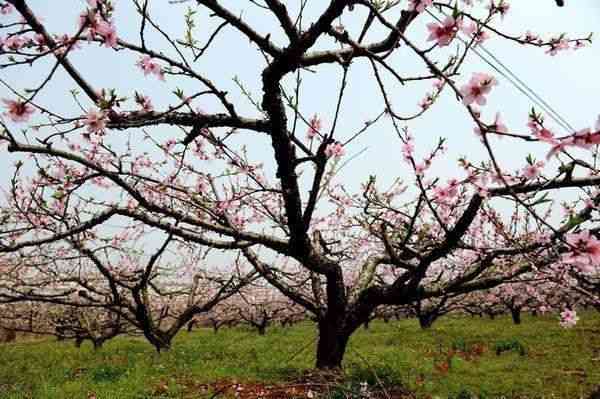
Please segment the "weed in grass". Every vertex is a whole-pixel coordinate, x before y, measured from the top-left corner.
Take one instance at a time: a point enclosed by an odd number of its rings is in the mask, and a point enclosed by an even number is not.
[[[518,339],[512,338],[514,339],[503,340],[497,341],[494,346],[495,351],[496,355],[500,355],[505,352],[513,351],[517,353],[521,356],[526,356],[527,352],[526,348],[523,345]]]

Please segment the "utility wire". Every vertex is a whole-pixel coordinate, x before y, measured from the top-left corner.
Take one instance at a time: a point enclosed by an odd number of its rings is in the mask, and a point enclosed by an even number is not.
[[[478,44],[477,46],[470,49],[483,61],[510,82],[515,88],[548,114],[551,119],[552,119],[570,134],[575,131],[571,124],[564,118],[538,94],[521,79],[507,66],[496,56],[482,44]],[[427,13],[438,22],[443,23],[440,18],[427,9]],[[469,43],[458,34],[457,35],[458,39],[465,44]],[[448,15],[442,10],[439,11],[445,16]],[[491,60],[482,54],[482,52],[491,58]],[[494,62],[498,64],[496,66]]]

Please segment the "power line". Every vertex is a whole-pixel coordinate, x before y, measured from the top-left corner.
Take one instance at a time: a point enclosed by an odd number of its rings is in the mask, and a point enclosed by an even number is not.
[[[548,114],[551,119],[553,120],[569,133],[576,131],[568,121],[567,121],[534,90],[521,79],[507,66],[496,56],[482,44],[478,44],[478,46],[471,49],[478,57],[502,76],[512,84],[515,88]],[[426,10],[428,14],[438,22],[442,23],[441,19],[429,10]],[[465,44],[469,43],[457,34],[458,39]],[[493,60],[492,62],[482,54],[482,51]],[[448,15],[442,10],[439,11],[445,16]],[[498,65],[494,65],[495,61]]]

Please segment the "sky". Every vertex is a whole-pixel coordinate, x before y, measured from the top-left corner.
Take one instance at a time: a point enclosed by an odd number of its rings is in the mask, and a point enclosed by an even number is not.
[[[569,51],[553,57],[546,55],[542,49],[526,48],[493,37],[485,45],[577,129],[592,126],[600,112],[598,105],[600,58],[598,44],[576,51]],[[151,96],[157,110],[177,101],[171,93],[178,86],[190,93],[198,88],[186,81],[169,77],[165,83],[143,75],[135,65],[137,58],[92,44],[71,54],[70,59],[94,88],[117,88],[119,93],[131,97],[136,90]],[[473,132],[473,125],[465,111],[453,95],[446,93],[424,117],[407,125],[417,144],[417,154],[425,155],[440,136],[448,138],[449,149],[446,155],[431,168],[431,175],[446,178],[463,176],[455,162],[462,155],[473,161],[487,160],[483,147]],[[257,111],[240,93],[232,79],[237,76],[258,100],[261,92],[260,73],[265,64],[262,55],[243,37],[231,28],[226,28],[206,56],[193,66],[229,93],[230,101],[239,105],[243,115],[258,116]],[[565,32],[571,37],[584,37],[600,27],[600,3],[596,0],[568,0],[565,7],[557,8],[553,0],[512,0],[510,12],[499,27],[504,31],[516,34],[531,30],[546,38]],[[359,153],[338,176],[350,188],[356,188],[371,175],[377,175],[384,184],[398,177],[411,181],[411,175],[402,159],[399,142],[388,122],[384,122],[345,148],[348,159]],[[363,61],[352,64],[338,132],[341,141],[383,110],[383,103],[367,63]],[[483,114],[486,121],[500,111],[509,128],[523,131],[532,102],[474,55],[470,55],[462,75],[456,79],[459,85],[468,80],[472,72],[494,73],[500,84],[493,90]],[[336,102],[341,70],[340,65],[330,65],[303,73],[302,112],[308,116],[319,114],[327,129]],[[42,18],[52,33],[75,33],[78,14],[85,9],[85,1],[59,0],[29,0],[28,5]],[[221,5],[234,9],[249,23],[281,45],[285,44],[281,30],[273,18],[243,0],[222,0]],[[172,39],[182,37],[183,13],[193,2],[175,4],[162,0],[151,0],[149,8],[151,14]],[[52,109],[76,116],[82,114],[67,92],[76,85],[62,70],[39,98],[40,103],[51,104]],[[405,87],[388,79],[392,102],[396,111],[404,114],[414,112],[419,101],[431,87],[430,83]],[[530,152],[542,159],[548,147],[516,145],[514,141],[493,139],[503,165],[515,169],[525,166],[525,156]],[[118,35],[134,43],[139,43],[139,20],[129,0],[117,0],[115,18]],[[36,86],[49,63],[42,61],[30,68],[4,69],[0,76],[14,87],[22,89]],[[250,153],[254,160],[263,161],[270,176],[275,174],[272,151],[266,138],[252,138]],[[422,64],[406,48],[389,60],[402,74],[423,69]],[[203,43],[221,21],[210,17],[204,9],[198,7],[196,35]],[[424,15],[406,34],[422,46],[425,42],[424,25],[433,20]],[[339,22],[354,33],[366,14],[358,10],[344,15]],[[172,53],[158,33],[148,33],[150,46]],[[310,20],[321,11],[327,2],[312,0],[312,7],[305,19]],[[7,171],[17,158],[4,152],[0,156],[0,168]],[[154,129],[159,140],[171,138],[168,127]],[[218,111],[215,102],[194,104],[207,111]],[[315,48],[330,48],[336,44],[331,41],[319,41]],[[0,99],[13,96],[0,85]],[[287,1],[291,10],[298,6],[299,1]],[[6,188],[9,179],[1,178],[0,187]],[[380,31],[366,40],[381,38]],[[83,98],[84,107],[91,107],[91,103]]]

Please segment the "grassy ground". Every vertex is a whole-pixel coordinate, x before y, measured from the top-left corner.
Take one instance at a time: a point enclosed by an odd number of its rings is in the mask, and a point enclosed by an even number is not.
[[[583,397],[600,384],[600,316],[590,313],[572,330],[561,329],[553,317],[524,317],[523,324],[515,327],[507,317],[494,320],[474,318],[448,318],[438,321],[430,331],[421,331],[414,320],[386,323],[374,322],[368,331],[360,330],[352,338],[344,364],[348,381],[375,383],[378,379],[392,385],[401,385],[415,391],[418,398],[457,398],[462,391],[486,398],[578,398]],[[262,337],[247,329],[224,329],[216,335],[209,330],[181,333],[171,352],[157,356],[145,341],[133,338],[118,338],[106,344],[104,348],[95,353],[87,343],[79,350],[70,343],[60,343],[52,340],[6,345],[0,345],[0,398],[53,398],[141,399],[146,398],[209,398],[210,394],[202,393],[205,383],[224,381],[274,383],[296,379],[313,365],[315,332],[312,324],[307,323],[287,329],[273,328]],[[508,350],[497,356],[495,348]]]

